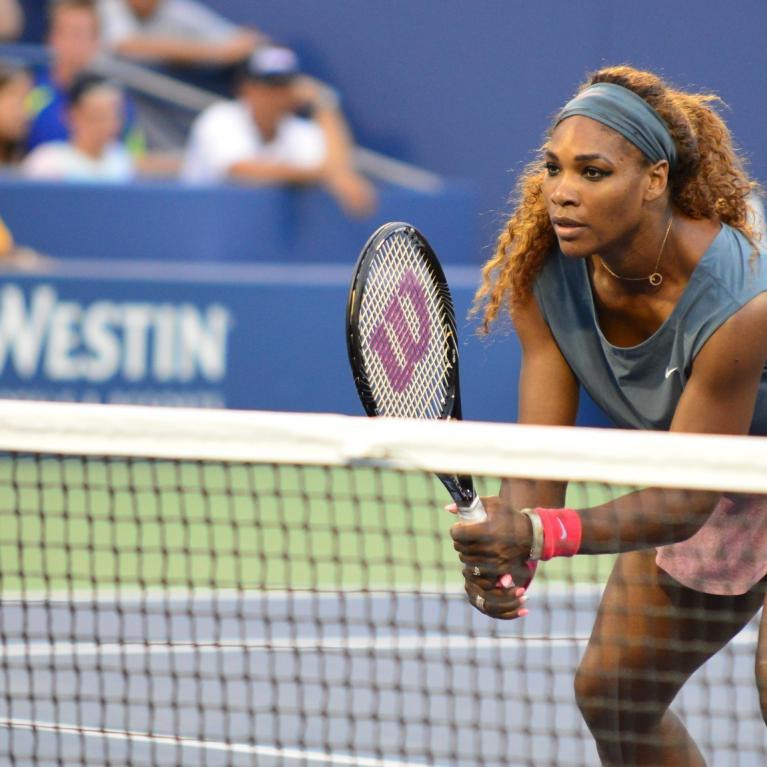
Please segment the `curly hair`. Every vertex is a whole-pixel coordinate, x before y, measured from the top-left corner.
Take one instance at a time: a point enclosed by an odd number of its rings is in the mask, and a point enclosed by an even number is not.
[[[671,201],[681,212],[694,219],[718,219],[741,231],[753,243],[756,236],[749,221],[748,195],[759,186],[750,179],[734,146],[729,129],[713,107],[722,102],[715,94],[691,93],[675,89],[654,73],[624,65],[600,69],[591,75],[578,91],[600,82],[613,83],[631,90],[651,105],[666,122],[678,152],[677,165],[669,179]],[[529,299],[535,279],[545,260],[555,247],[556,237],[548,216],[542,190],[545,172],[539,159],[526,166],[516,185],[513,211],[498,238],[495,253],[482,269],[482,283],[475,296],[473,314],[482,314],[482,328],[486,333],[505,305],[511,313]]]

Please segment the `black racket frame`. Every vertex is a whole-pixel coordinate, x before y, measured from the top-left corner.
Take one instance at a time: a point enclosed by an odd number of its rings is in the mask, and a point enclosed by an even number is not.
[[[371,417],[386,416],[379,411],[374,398],[361,353],[362,343],[358,333],[359,315],[367,279],[374,257],[387,239],[396,234],[404,234],[415,241],[435,279],[442,309],[443,322],[447,329],[448,356],[451,362],[449,373],[448,393],[442,406],[439,418],[460,420],[462,416],[459,377],[459,360],[456,321],[453,301],[443,269],[434,250],[420,231],[411,224],[396,221],[385,223],[373,232],[363,247],[356,263],[349,291],[346,313],[346,334],[348,355],[357,392],[366,414]],[[476,496],[472,477],[450,474],[436,474],[459,507],[464,508],[472,504]]]

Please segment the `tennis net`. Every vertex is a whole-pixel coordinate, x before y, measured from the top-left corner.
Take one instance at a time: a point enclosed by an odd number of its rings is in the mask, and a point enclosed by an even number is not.
[[[365,767],[556,765],[573,767],[598,763],[596,748],[576,705],[573,682],[614,557],[609,554],[543,562],[529,591],[529,615],[519,621],[494,621],[471,607],[464,596],[462,570],[447,530],[454,519],[442,509],[449,499],[433,471],[473,474],[483,494],[495,494],[499,477],[569,480],[568,504],[577,508],[603,503],[639,487],[695,488],[735,494],[767,494],[767,447],[762,439],[358,418],[329,415],[254,413],[0,401],[0,763],[15,765],[358,765]],[[767,740],[754,679],[757,616],[686,684],[673,705],[712,765],[763,765],[767,760]],[[686,637],[678,650],[686,653],[699,637]]]

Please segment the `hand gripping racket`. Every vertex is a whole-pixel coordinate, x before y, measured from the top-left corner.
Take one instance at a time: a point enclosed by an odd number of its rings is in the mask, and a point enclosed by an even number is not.
[[[400,222],[389,222],[375,231],[364,246],[357,262],[349,292],[346,322],[348,354],[359,397],[368,416],[387,416],[423,419],[461,419],[457,335],[453,304],[444,273],[435,253],[421,233],[413,226]],[[470,476],[437,474],[457,505],[460,519],[477,523],[487,517]]]

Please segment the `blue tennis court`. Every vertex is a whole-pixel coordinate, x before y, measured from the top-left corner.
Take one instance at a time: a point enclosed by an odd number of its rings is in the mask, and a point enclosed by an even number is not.
[[[568,591],[553,585],[531,602],[531,614],[524,621],[501,623],[482,617],[458,595],[412,593],[251,593],[245,596],[225,592],[149,593],[143,597],[5,600],[0,615],[4,627],[18,626],[29,641],[6,642],[2,649],[2,694],[0,698],[0,751],[16,755],[15,765],[97,764],[276,765],[326,764],[395,767],[410,765],[589,765],[597,762],[591,739],[581,723],[572,695],[572,675],[592,621],[598,592],[585,586]],[[676,704],[711,763],[754,767],[765,763],[767,733],[760,717],[752,673],[755,629],[749,626],[733,643],[695,675]]]

